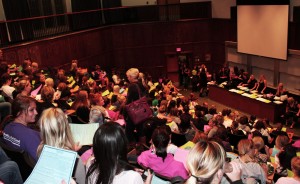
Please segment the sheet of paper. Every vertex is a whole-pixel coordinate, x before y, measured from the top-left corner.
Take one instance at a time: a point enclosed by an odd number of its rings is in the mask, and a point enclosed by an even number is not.
[[[39,87],[31,92],[31,96],[34,96],[35,97],[41,89],[42,87],[42,83]]]
[[[96,131],[99,127],[99,123],[81,124],[77,124],[71,123],[69,124],[71,129],[71,130],[74,140],[77,144],[78,141],[80,145],[92,145],[93,141],[93,138]]]
[[[60,184],[63,179],[67,184],[69,184],[70,183],[70,179],[72,175],[73,170],[77,156],[77,152],[72,151],[53,147],[46,145],[43,148],[42,152],[37,163],[32,172],[25,182],[25,184]]]

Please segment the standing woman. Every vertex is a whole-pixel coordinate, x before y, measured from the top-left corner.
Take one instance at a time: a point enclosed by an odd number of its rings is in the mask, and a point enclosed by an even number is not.
[[[131,167],[128,163],[127,156],[127,142],[126,137],[123,130],[120,125],[114,122],[110,122],[104,124],[99,127],[94,136],[93,141],[93,146],[94,158],[89,160],[87,164],[87,177],[86,175],[87,184],[124,184],[122,183],[131,184],[142,184],[144,183],[141,176],[138,172],[133,171]],[[152,176],[148,170],[148,176],[145,183],[149,183],[150,184]]]
[[[126,104],[129,104],[137,100],[141,97],[146,96],[147,93],[141,81],[139,81],[139,70],[136,68],[130,68],[126,73],[129,83],[130,83],[128,87],[127,99]],[[134,130],[136,129],[139,141],[138,139],[138,141],[142,143],[145,143],[146,138],[144,134],[143,133],[143,123],[141,123],[137,125],[135,125],[127,114],[125,114],[126,128],[126,135],[130,143],[134,143],[135,142],[134,137]]]
[[[35,123],[37,114],[36,107],[36,102],[33,98],[25,96],[19,96],[13,101],[12,106],[12,119],[5,127],[3,131],[3,138],[6,144],[11,147],[15,149],[23,150],[29,154],[33,158],[37,161],[37,156],[36,154],[37,148],[41,140],[39,132],[36,131],[29,128],[28,125],[30,123]]]
[[[47,145],[59,148],[76,151],[77,150],[77,146],[74,142],[68,122],[66,116],[62,110],[58,108],[49,108],[45,110],[44,110],[41,116],[39,121],[40,127],[41,133],[40,131],[42,141],[38,147],[37,154],[40,155],[44,145]],[[83,164],[80,158],[78,157],[75,165],[73,174],[78,184],[85,184],[85,169]]]

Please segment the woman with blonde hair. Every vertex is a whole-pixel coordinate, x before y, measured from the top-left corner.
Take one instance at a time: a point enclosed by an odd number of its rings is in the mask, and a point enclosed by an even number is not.
[[[45,86],[48,86],[54,88],[54,80],[52,78],[48,78],[46,79],[45,80]]]
[[[126,73],[127,78],[129,82],[127,96],[126,105],[131,103],[141,98],[142,97],[147,95],[147,91],[144,87],[141,81],[139,81],[139,70],[136,68],[130,68]],[[130,144],[134,144],[136,141],[134,135],[135,130],[136,130],[138,139],[139,142],[144,143],[146,138],[143,132],[143,123],[141,123],[137,125],[135,125],[127,114],[128,113],[124,113],[124,115],[126,122],[126,135]]]
[[[62,110],[58,108],[49,108],[45,110],[44,110],[41,116],[39,121],[40,129],[40,133],[42,141],[38,147],[37,152],[39,156],[45,144],[46,145],[47,145],[59,148],[76,151],[78,148],[73,139],[73,138],[66,116]],[[83,164],[81,160],[77,158],[77,162],[74,169],[74,176],[76,179],[77,183],[82,184],[86,183],[85,182],[85,169]]]
[[[242,172],[242,176],[241,177],[244,183],[251,182],[255,182],[259,180],[261,184],[265,184],[266,182],[266,176],[267,168],[262,168],[255,160],[255,151],[253,143],[253,140],[243,139],[239,141],[238,146],[239,158],[232,161],[232,165],[238,165]]]
[[[186,182],[186,184],[216,184],[220,183],[225,171],[228,177],[232,182],[237,183],[241,183],[240,176],[240,171],[238,167],[234,166],[230,170],[230,164],[226,164],[225,160],[226,158],[226,153],[222,146],[216,142],[212,141],[200,141],[195,145],[188,155],[187,160],[187,167],[190,173],[190,176]]]

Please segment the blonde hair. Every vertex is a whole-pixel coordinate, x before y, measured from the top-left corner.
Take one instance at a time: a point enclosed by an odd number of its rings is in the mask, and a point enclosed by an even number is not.
[[[187,160],[187,167],[190,172],[191,176],[187,181],[186,183],[188,184],[195,183],[209,183],[212,181],[219,170],[222,169],[225,163],[226,153],[222,146],[217,143],[218,142],[210,141],[204,141],[196,143],[196,144],[193,148],[188,155]]]
[[[52,78],[47,78],[45,81],[45,86],[48,86],[53,88],[54,86],[54,82]]]
[[[42,140],[38,148],[38,156],[41,152],[43,147],[43,145],[47,145],[59,148],[67,149],[71,150],[75,150],[75,145],[71,132],[66,116],[62,110],[58,108],[49,108],[45,110],[44,110],[39,120],[41,138]]]
[[[257,136],[252,139],[255,150],[256,148],[259,152],[264,146],[264,140],[259,136]]]
[[[126,74],[128,78],[129,78],[133,81],[138,81],[139,75],[139,70],[136,68],[129,68],[131,69],[127,70]]]
[[[253,148],[253,144],[252,140],[244,139],[243,139],[239,141],[238,146],[238,151],[240,156],[241,154],[241,156],[245,155],[250,152]]]

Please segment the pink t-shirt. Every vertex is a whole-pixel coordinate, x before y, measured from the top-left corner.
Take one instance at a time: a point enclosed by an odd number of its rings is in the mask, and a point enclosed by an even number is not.
[[[175,160],[174,161],[173,155],[168,153],[167,156],[163,162],[163,159],[162,158],[153,153],[149,150],[143,152],[142,153],[138,158],[138,163],[144,166],[145,167],[150,168],[155,172],[163,176],[169,177],[172,178],[177,176],[181,176],[183,179],[187,179],[188,177],[188,173],[183,164],[182,163]]]

